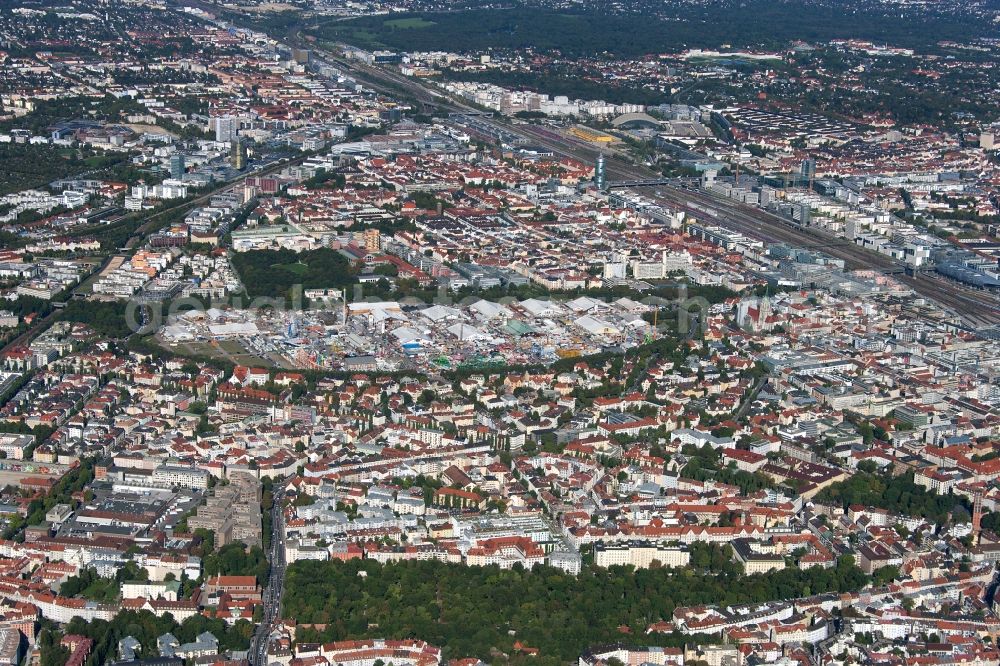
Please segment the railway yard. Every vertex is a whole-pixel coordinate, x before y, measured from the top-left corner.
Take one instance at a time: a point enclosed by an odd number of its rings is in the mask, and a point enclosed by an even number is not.
[[[974,327],[1000,325],[1000,301],[996,295],[973,289],[939,275],[922,273],[905,274],[901,265],[889,258],[818,230],[800,226],[758,207],[731,200],[695,188],[664,185],[642,188],[642,193],[650,199],[666,207],[681,211],[698,220],[717,225],[769,243],[782,243],[797,247],[818,250],[843,261],[847,269],[865,269],[891,274],[921,297],[928,298]],[[647,168],[633,164],[616,151],[604,151],[566,134],[528,123],[514,123],[483,115],[477,120],[495,127],[498,132],[509,132],[523,137],[525,144],[538,145],[561,155],[592,163],[602,151],[607,153],[606,173],[610,181],[624,181],[658,179],[659,175]],[[331,57],[333,63],[348,70],[360,80],[378,89],[398,94],[401,90],[420,103],[459,113],[480,113],[469,105],[443,96],[422,83],[383,68]]]

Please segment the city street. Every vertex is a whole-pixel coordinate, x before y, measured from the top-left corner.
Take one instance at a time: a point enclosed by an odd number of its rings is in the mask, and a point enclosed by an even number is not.
[[[268,638],[272,628],[279,618],[286,566],[284,557],[283,536],[284,517],[281,508],[284,495],[284,485],[274,487],[272,514],[272,530],[270,551],[268,555],[270,566],[270,577],[263,593],[264,618],[259,625],[251,644],[248,659],[253,666],[261,666],[267,663],[267,654]]]

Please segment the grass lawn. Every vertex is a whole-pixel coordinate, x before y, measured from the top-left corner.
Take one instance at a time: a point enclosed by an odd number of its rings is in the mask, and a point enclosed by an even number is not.
[[[244,365],[272,367],[278,365],[274,361],[249,352],[236,340],[219,341],[217,345],[200,341],[179,343],[173,346],[165,345],[165,347],[180,355],[197,356],[208,356]]]
[[[186,342],[179,345],[188,355],[205,356],[211,356],[216,357],[220,356],[218,349],[207,342],[197,341],[195,342]]]
[[[267,368],[274,367],[277,365],[274,361],[258,356],[254,354],[245,353],[232,356],[232,360],[237,363],[242,365]]]
[[[237,341],[233,340],[228,340],[224,341],[220,341],[218,345],[220,349],[230,354],[241,355],[246,354],[247,350]]]

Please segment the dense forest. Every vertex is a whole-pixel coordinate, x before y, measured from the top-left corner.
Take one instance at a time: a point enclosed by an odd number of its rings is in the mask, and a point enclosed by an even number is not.
[[[146,108],[129,98],[118,98],[108,94],[104,98],[98,99],[82,96],[74,96],[48,100],[36,100],[33,112],[21,117],[14,117],[0,121],[0,131],[7,131],[11,129],[29,129],[33,134],[48,135],[50,126],[61,121],[83,118],[113,122],[117,122],[130,113],[144,113]]]
[[[817,502],[840,504],[845,508],[853,504],[858,504],[885,509],[895,513],[922,517],[933,523],[940,525],[946,522],[949,516],[968,519],[969,515],[966,500],[952,495],[939,495],[915,484],[912,473],[895,476],[860,471],[844,481],[836,483],[822,490],[816,497]]]
[[[86,164],[77,158],[74,151],[64,151],[51,146],[10,143],[0,143],[0,196],[27,189],[40,188],[55,180],[68,177],[85,168]]]
[[[87,324],[103,337],[114,338],[126,338],[134,332],[129,325],[127,314],[128,306],[126,302],[116,301],[86,301],[74,299],[69,299],[62,313],[62,318],[69,321]]]
[[[844,20],[845,8],[839,4],[796,3],[792,9],[788,3],[750,0],[738,3],[725,2],[658,6],[654,10],[661,20],[651,19],[649,12],[609,15],[606,11],[584,10],[561,11],[528,7],[403,15],[365,17],[348,21],[333,20],[321,25],[314,33],[322,39],[348,41],[367,48],[382,46],[410,51],[475,51],[491,48],[557,51],[570,56],[588,56],[605,52],[622,58],[693,48],[717,48],[726,43],[735,47],[780,47],[793,40],[824,41],[836,38],[868,39],[912,48],[934,48],[940,39],[967,40],[989,29],[959,14],[942,11],[891,13],[872,6],[852,7],[851,20]]]
[[[268,563],[264,552],[260,546],[254,545],[248,551],[241,542],[234,542],[208,554],[204,558],[204,570],[206,578],[221,575],[255,576],[259,584],[264,585],[267,581],[270,573]]]
[[[850,557],[842,558],[834,569],[789,569],[765,575],[746,576],[734,573],[723,553],[710,553],[713,547],[705,546],[696,561],[706,565],[702,568],[637,570],[619,567],[606,570],[588,567],[577,577],[550,567],[504,570],[494,567],[474,567],[433,562],[407,561],[382,565],[372,560],[330,561],[299,561],[288,567],[283,612],[303,624],[325,624],[323,631],[299,628],[299,639],[308,641],[374,637],[402,638],[417,637],[444,648],[446,659],[471,656],[495,661],[494,647],[510,654],[516,641],[541,650],[534,663],[546,666],[571,662],[588,646],[621,640],[623,628],[631,632],[629,642],[676,645],[690,638],[667,634],[645,634],[650,623],[669,618],[676,606],[710,603],[724,605],[781,599],[831,591],[847,592],[860,589],[868,580]]]
[[[247,289],[247,294],[251,297],[287,298],[293,285],[302,285],[303,289],[316,288],[343,287],[355,282],[354,272],[347,259],[337,251],[327,247],[297,253],[291,250],[268,250],[233,253],[232,262]]]

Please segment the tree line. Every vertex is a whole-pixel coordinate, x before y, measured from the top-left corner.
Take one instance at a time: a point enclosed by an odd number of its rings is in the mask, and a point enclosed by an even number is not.
[[[391,19],[374,15],[346,21],[331,20],[321,24],[314,34],[325,40],[346,40],[367,48],[386,47],[410,51],[448,50],[452,52],[475,52],[488,49],[555,51],[570,57],[589,57],[605,53],[620,57],[634,57],[695,47],[717,48],[723,45],[780,48],[792,40],[827,41],[837,38],[867,39],[914,48],[935,49],[938,41],[946,39],[967,40],[975,33],[985,34],[987,28],[970,23],[966,12],[926,10],[911,10],[902,15],[851,2],[851,21],[844,21],[844,4],[814,2],[798,4],[792,12],[786,4],[752,0],[739,3],[649,3],[627,12],[613,13],[603,6],[596,9],[541,9],[522,5],[506,9],[482,9],[393,15]]]
[[[923,518],[937,525],[943,525],[957,513],[966,520],[969,516],[968,503],[962,498],[952,495],[940,495],[916,484],[912,472],[895,477],[890,474],[860,471],[847,479],[833,484],[819,492],[816,497],[816,502],[839,504],[846,508],[854,504],[884,509],[894,513]]]
[[[383,564],[370,560],[296,562],[288,568],[283,603],[283,616],[296,619],[299,625],[326,625],[322,630],[299,627],[299,641],[327,641],[374,637],[417,638],[442,647],[446,659],[474,656],[484,660],[496,660],[495,649],[514,656],[514,642],[540,649],[535,663],[551,665],[574,662],[582,651],[593,645],[621,640],[625,629],[630,642],[675,646],[693,638],[673,634],[645,633],[651,623],[670,619],[675,607],[700,604],[728,605],[791,598],[818,593],[855,591],[867,584],[868,579],[849,556],[842,558],[834,568],[789,569],[765,575],[745,576],[730,567],[711,549],[699,549],[697,561],[703,568],[634,570],[630,567],[595,568],[587,565],[578,577],[548,566],[503,570],[495,566],[483,567],[416,561]]]
[[[248,297],[287,298],[293,285],[301,284],[305,289],[313,288],[343,287],[355,283],[355,271],[339,251],[328,248],[320,248],[301,252],[285,249],[233,253],[231,261],[246,288]]]

